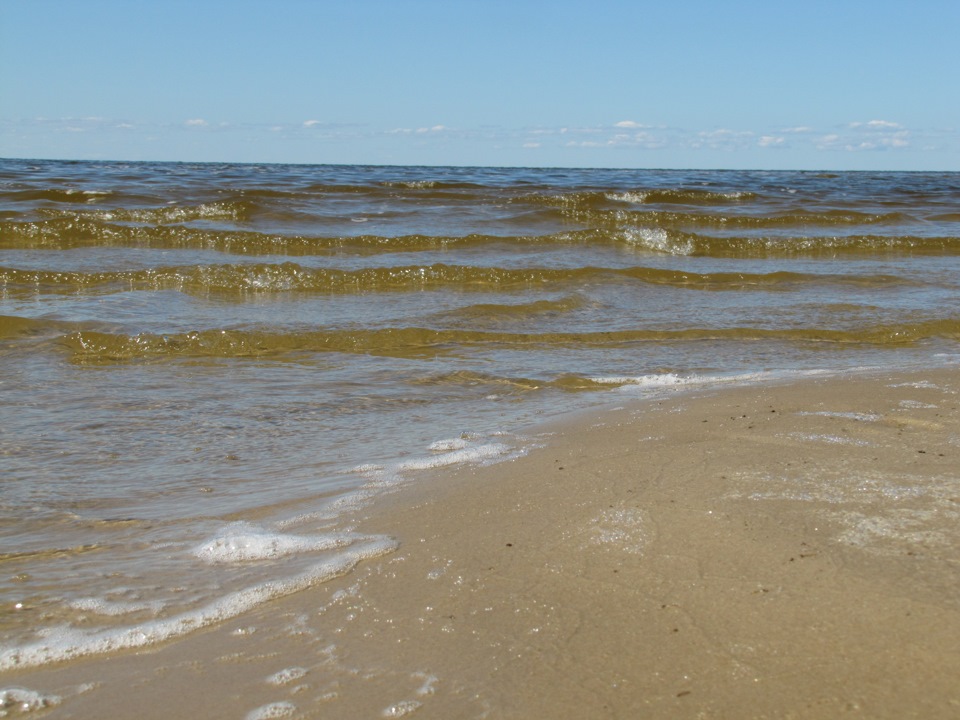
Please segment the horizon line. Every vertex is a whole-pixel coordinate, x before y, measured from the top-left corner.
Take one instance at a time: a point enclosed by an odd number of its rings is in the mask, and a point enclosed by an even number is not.
[[[724,172],[774,172],[797,173],[930,173],[943,174],[960,173],[960,169],[956,170],[913,169],[843,169],[826,167],[820,168],[765,168],[761,167],[745,168],[699,166],[672,167],[624,166],[611,167],[578,165],[565,166],[557,165],[487,165],[465,164],[423,164],[316,162],[266,161],[188,160],[154,160],[111,158],[75,158],[0,156],[0,161],[85,163],[173,164],[188,165],[242,165],[259,166],[268,165],[285,166],[401,168],[444,168],[502,170],[572,170],[623,171],[637,170],[662,172],[699,171]]]

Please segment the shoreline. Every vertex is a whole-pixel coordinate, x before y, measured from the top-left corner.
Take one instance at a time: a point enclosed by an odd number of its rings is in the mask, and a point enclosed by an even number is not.
[[[457,466],[432,470],[356,513],[355,530],[398,539],[397,552],[363,562],[352,573],[259,607],[250,613],[163,646],[0,674],[0,688],[23,687],[51,700],[50,717],[274,717],[467,717],[834,718],[838,716],[948,718],[960,714],[960,591],[960,368],[806,378],[779,384],[686,390],[666,398],[624,401],[624,406],[545,425],[542,445],[519,459],[488,466]]]

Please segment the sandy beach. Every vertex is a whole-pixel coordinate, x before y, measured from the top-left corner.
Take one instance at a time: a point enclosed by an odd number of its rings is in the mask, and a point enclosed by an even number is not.
[[[358,718],[399,717],[460,718],[956,718],[960,711],[960,371],[950,370],[814,377],[786,384],[701,390],[621,406],[536,429],[537,447],[518,460],[487,466],[466,466],[433,470],[356,512],[356,530],[395,538],[397,551],[361,564],[343,576],[165,646],[3,674],[0,687],[27,689],[6,696],[8,717],[32,704],[49,717]]]

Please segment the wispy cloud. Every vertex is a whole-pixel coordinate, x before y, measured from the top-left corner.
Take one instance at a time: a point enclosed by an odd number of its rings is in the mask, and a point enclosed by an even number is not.
[[[130,128],[132,124],[97,116],[87,116],[83,117],[72,117],[54,118],[38,117],[14,123],[20,127],[58,131],[75,132],[93,132],[113,128]]]
[[[248,146],[262,136],[265,147],[293,147],[298,143],[338,143],[361,149],[379,143],[401,150],[455,141],[461,148],[511,148],[555,161],[567,157],[571,163],[600,162],[613,155],[590,155],[587,151],[621,150],[627,153],[656,153],[657,162],[670,163],[674,155],[687,158],[719,152],[755,158],[769,152],[813,155],[819,153],[835,157],[824,164],[834,163],[836,154],[881,152],[896,153],[960,153],[960,128],[925,129],[908,127],[893,118],[878,118],[840,122],[830,126],[817,126],[801,122],[780,126],[754,127],[725,126],[712,128],[669,126],[636,119],[618,119],[605,124],[575,126],[564,124],[521,127],[499,126],[458,126],[438,123],[389,128],[366,124],[332,123],[316,117],[288,122],[266,123],[221,122],[195,117],[168,123],[161,123],[93,116],[84,117],[0,119],[0,142],[8,137],[8,145],[19,147],[27,136],[39,145],[46,135],[102,137],[123,133],[124,143],[140,137],[153,143],[168,134],[200,131],[213,132],[228,138],[232,132]],[[639,158],[644,156],[625,154],[615,158]]]
[[[400,135],[414,135],[412,134],[422,135],[430,133],[439,133],[449,131],[451,129],[441,124],[438,124],[433,126],[427,126],[415,128],[396,128],[386,131],[387,134]]]
[[[787,144],[786,140],[783,136],[763,135],[757,141],[757,145],[763,148],[768,148],[785,147]]]
[[[899,123],[883,120],[871,120],[866,122],[861,122],[857,121],[849,123],[849,127],[854,128],[858,128],[865,127],[871,129],[901,129],[902,127]]]
[[[886,120],[871,120],[869,121],[855,121],[818,137],[815,141],[815,147],[820,150],[828,150],[854,152],[904,149],[912,146],[913,134],[900,123]]]
[[[690,142],[690,147],[697,148],[705,147],[713,149],[733,150],[742,149],[752,145],[755,135],[754,131],[723,128],[706,131],[700,131],[696,133],[696,137]]]

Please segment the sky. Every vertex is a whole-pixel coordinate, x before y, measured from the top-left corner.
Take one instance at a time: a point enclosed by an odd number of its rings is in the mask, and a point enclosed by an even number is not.
[[[0,0],[0,157],[180,161],[492,166],[890,170],[960,170],[960,3],[956,0],[654,0]]]

